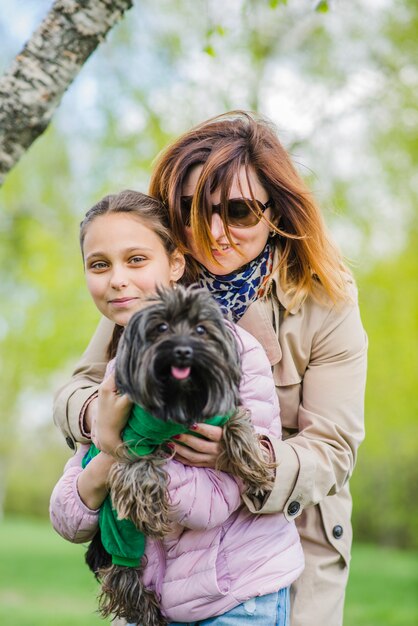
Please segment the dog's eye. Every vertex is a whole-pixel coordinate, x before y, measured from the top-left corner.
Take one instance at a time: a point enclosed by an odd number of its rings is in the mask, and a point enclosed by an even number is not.
[[[197,334],[202,335],[206,334],[207,331],[206,330],[205,326],[201,325],[197,325],[199,326],[196,326],[195,331]]]
[[[163,333],[167,331],[169,327],[168,326],[166,323],[162,323],[158,325],[156,329],[158,333]]]

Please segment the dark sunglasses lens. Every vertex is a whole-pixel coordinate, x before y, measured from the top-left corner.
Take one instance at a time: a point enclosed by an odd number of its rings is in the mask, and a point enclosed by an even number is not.
[[[244,200],[230,200],[228,203],[228,212],[227,221],[231,226],[244,227],[249,227],[257,224],[260,220],[261,216],[253,212],[249,206],[250,203],[253,206],[255,211],[262,211],[261,207],[258,204],[250,202],[248,205]]]
[[[261,219],[261,215],[267,207],[258,201],[253,202],[249,199],[247,202],[243,199],[230,199],[227,204],[226,221],[230,226],[243,228],[257,225]],[[192,196],[183,196],[180,200],[180,206],[183,224],[188,227],[191,225],[191,216]],[[220,213],[220,205],[213,205],[213,212]]]

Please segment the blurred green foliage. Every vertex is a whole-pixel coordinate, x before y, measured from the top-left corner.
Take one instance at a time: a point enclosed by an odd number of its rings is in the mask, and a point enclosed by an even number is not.
[[[360,298],[363,320],[369,336],[369,358],[366,400],[366,439],[360,451],[358,464],[352,480],[352,490],[354,498],[354,522],[357,539],[374,539],[382,544],[418,547],[418,465],[416,461],[418,436],[418,398],[416,380],[418,368],[418,292],[417,287],[418,265],[418,230],[411,230],[409,241],[405,249],[396,257],[382,261],[375,266],[371,272],[360,279]]]
[[[355,534],[360,539],[417,548],[417,399],[416,394],[418,306],[416,284],[418,257],[417,233],[418,143],[416,102],[418,97],[418,5],[412,0],[388,1],[379,11],[358,1],[329,7],[327,13],[312,10],[313,3],[255,2],[230,3],[222,12],[209,2],[203,12],[196,3],[142,1],[116,29],[87,64],[64,100],[51,128],[39,139],[9,176],[0,193],[0,506],[11,512],[47,515],[49,494],[70,452],[51,422],[52,392],[67,378],[93,332],[98,315],[86,292],[78,243],[78,223],[86,209],[106,193],[129,187],[146,191],[153,160],[160,149],[183,130],[215,113],[234,108],[255,108],[271,117],[279,129],[279,134],[324,207],[329,226],[352,261],[359,286],[363,320],[370,342],[366,414],[367,435],[352,482]]]

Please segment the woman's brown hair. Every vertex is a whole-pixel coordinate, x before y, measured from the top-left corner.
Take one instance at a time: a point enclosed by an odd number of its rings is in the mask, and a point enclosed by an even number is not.
[[[311,193],[296,170],[288,154],[281,144],[271,123],[251,113],[243,111],[232,111],[209,120],[188,131],[162,152],[155,165],[150,184],[150,194],[161,200],[168,209],[171,226],[175,238],[190,261],[190,251],[187,246],[185,226],[180,207],[182,188],[192,167],[196,165],[202,165],[191,208],[191,228],[196,245],[216,263],[211,250],[216,244],[210,231],[211,219],[211,194],[219,188],[221,195],[222,216],[229,241],[233,245],[225,220],[227,202],[232,184],[244,167],[253,200],[254,199],[248,175],[251,168],[270,197],[272,217],[269,228],[278,235],[275,240],[280,247],[278,271],[282,288],[291,299],[289,308],[300,303],[310,294],[318,298],[324,291],[335,302],[347,299],[347,276],[349,272],[343,263],[340,252],[328,236],[322,216]]]
[[[178,249],[174,239],[166,209],[160,200],[139,192],[131,190],[125,190],[119,193],[106,196],[87,211],[86,215],[80,224],[80,243],[82,254],[84,259],[83,247],[85,236],[89,226],[97,217],[111,213],[125,213],[136,217],[159,237],[169,257]],[[115,356],[119,340],[123,331],[123,327],[116,324],[107,351],[107,355],[110,360]]]

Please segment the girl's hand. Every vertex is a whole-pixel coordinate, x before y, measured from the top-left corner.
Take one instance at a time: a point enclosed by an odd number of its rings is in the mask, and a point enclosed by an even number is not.
[[[91,460],[83,471],[79,474],[77,482],[77,489],[81,499],[86,506],[93,510],[100,508],[108,493],[108,488],[107,483],[110,470],[115,461],[114,457],[101,452]]]
[[[113,454],[115,450],[122,442],[121,433],[128,420],[132,404],[126,395],[120,395],[116,388],[114,372],[99,386],[98,394],[97,413],[92,428],[92,439],[95,444],[100,450],[109,454]]]
[[[175,453],[174,458],[186,465],[201,467],[215,468],[218,457],[222,450],[223,428],[203,423],[199,423],[193,428],[194,432],[204,435],[205,439],[189,434],[182,434],[171,440],[169,445]]]

